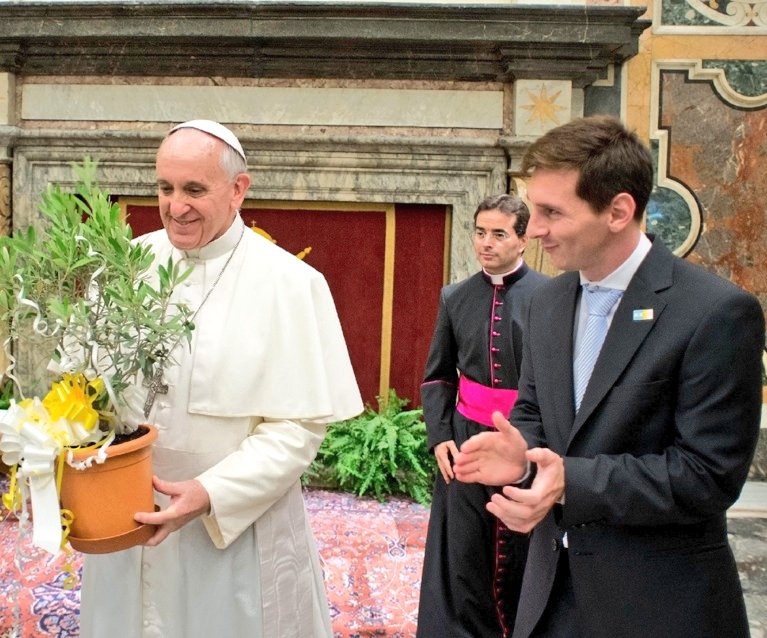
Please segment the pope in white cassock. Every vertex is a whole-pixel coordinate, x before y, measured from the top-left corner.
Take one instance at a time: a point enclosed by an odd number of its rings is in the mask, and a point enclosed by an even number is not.
[[[169,255],[194,271],[177,292],[177,300],[195,311],[192,344],[178,343],[162,373],[161,393],[140,385],[132,389],[135,402],[124,416],[134,422],[152,421],[160,432],[153,451],[157,512],[137,513],[135,520],[159,526],[147,545],[112,554],[85,556],[81,597],[81,638],[330,638],[332,634],[320,565],[301,492],[300,477],[314,458],[329,422],[351,418],[363,408],[332,298],[323,275],[244,226],[238,212],[250,184],[244,152],[233,133],[216,122],[197,120],[176,126],[163,141],[156,156],[160,215],[165,229],[140,238],[153,246],[156,264],[165,264]]]

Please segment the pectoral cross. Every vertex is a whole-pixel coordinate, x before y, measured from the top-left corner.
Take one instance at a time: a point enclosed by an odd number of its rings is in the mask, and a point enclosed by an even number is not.
[[[162,378],[164,370],[162,365],[157,365],[154,373],[151,379],[144,381],[144,386],[148,388],[147,397],[144,406],[144,414],[145,418],[148,418],[155,400],[157,394],[167,394],[168,390],[168,385],[162,382]]]

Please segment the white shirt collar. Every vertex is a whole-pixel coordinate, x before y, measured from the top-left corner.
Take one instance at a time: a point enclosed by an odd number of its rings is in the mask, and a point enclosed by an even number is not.
[[[644,259],[652,247],[652,243],[644,233],[640,233],[640,237],[636,247],[628,258],[616,269],[601,280],[592,282],[587,279],[580,272],[580,280],[581,284],[593,284],[602,287],[625,291],[634,275]]]

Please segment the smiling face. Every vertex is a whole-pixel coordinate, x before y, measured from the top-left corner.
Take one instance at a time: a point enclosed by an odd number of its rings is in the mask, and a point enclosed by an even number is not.
[[[505,274],[511,271],[518,263],[527,244],[527,238],[517,236],[514,227],[516,215],[509,215],[496,209],[480,211],[476,217],[473,241],[476,257],[487,273],[492,274]]]
[[[575,194],[579,173],[576,169],[535,169],[528,183],[527,194],[532,206],[527,231],[528,237],[540,239],[541,244],[556,268],[568,271],[581,271],[590,281],[598,281],[608,275],[626,259],[638,242],[639,236],[639,223],[634,219],[635,206],[633,198],[624,192],[616,195],[604,211],[595,211],[590,204]]]
[[[164,140],[157,153],[156,166],[159,204],[161,219],[172,245],[181,250],[189,250],[202,247],[224,234],[233,221],[250,184],[250,177],[244,172],[232,178],[221,166],[221,155],[227,145],[222,141],[197,129],[179,129]]]

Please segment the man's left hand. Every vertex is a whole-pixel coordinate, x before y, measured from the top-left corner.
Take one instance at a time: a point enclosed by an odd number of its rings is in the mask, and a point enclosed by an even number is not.
[[[487,510],[498,518],[510,529],[518,532],[529,533],[546,515],[563,494],[565,485],[564,464],[563,458],[547,448],[535,448],[527,451],[527,459],[532,463],[537,464],[537,472],[529,490],[506,485],[501,493],[495,494],[487,505]]]
[[[137,512],[133,518],[139,523],[156,525],[157,529],[155,533],[144,545],[155,546],[162,542],[170,533],[179,529],[195,518],[210,511],[210,501],[208,493],[200,482],[196,480],[173,482],[163,481],[154,475],[153,480],[153,486],[155,490],[163,494],[170,496],[171,502],[167,508],[158,512]]]

